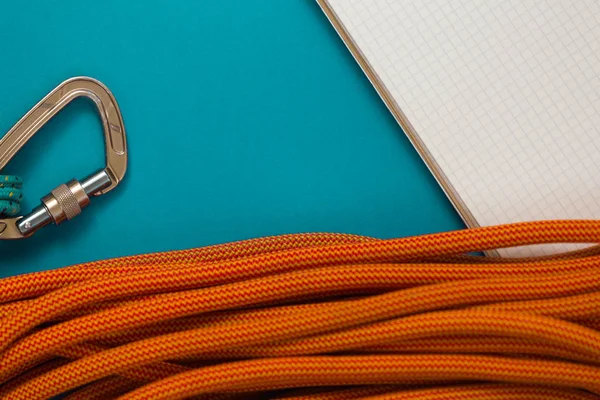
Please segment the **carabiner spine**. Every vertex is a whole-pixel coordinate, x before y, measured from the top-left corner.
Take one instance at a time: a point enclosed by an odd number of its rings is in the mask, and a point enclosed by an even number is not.
[[[110,186],[102,190],[99,194],[104,194],[115,188],[125,175],[127,167],[127,154],[126,135],[123,120],[116,100],[108,88],[97,80],[87,77],[74,77],[62,83],[39,102],[22,118],[12,128],[0,141],[0,169],[1,171],[14,156],[40,129],[46,123],[66,106],[75,99],[81,97],[86,97],[92,100],[96,106],[103,126],[106,150],[106,169],[112,181]]]

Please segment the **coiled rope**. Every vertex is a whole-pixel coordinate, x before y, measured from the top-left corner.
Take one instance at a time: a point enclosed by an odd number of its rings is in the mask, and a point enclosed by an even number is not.
[[[0,280],[0,397],[11,399],[44,399],[64,393],[68,399],[232,398],[353,399],[584,399],[600,399],[600,245],[558,256],[523,259],[491,259],[467,254],[477,251],[540,243],[600,243],[600,221],[547,221],[480,228],[390,240],[338,234],[306,234],[278,236],[195,249],[106,260]]]

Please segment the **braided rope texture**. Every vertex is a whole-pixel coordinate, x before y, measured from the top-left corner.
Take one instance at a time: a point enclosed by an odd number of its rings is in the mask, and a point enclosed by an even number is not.
[[[20,211],[20,202],[22,198],[22,180],[19,176],[5,175],[0,175],[0,218],[17,216]]]
[[[274,398],[281,399],[409,399],[413,400],[516,399],[600,399],[600,246],[550,257],[523,259],[491,259],[468,254],[478,251],[542,243],[600,243],[600,221],[540,221],[387,240],[351,235],[325,233],[284,235],[189,250],[125,257],[7,278],[0,280],[0,397],[10,399],[45,399],[60,395],[68,399],[179,399],[183,398],[218,399]]]

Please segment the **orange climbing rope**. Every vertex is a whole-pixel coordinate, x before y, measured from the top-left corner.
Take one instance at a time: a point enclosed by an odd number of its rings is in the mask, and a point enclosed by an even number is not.
[[[600,398],[600,246],[557,256],[525,259],[491,259],[467,254],[476,251],[540,243],[600,243],[600,221],[545,221],[473,229],[390,240],[338,234],[309,234],[277,236],[197,249],[107,260],[0,280],[0,397],[11,399],[43,399],[62,394],[69,399],[223,398],[356,399],[596,399]]]

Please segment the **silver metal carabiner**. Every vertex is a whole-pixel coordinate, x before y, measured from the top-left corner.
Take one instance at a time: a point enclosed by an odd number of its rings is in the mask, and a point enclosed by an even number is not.
[[[97,80],[86,77],[75,77],[62,83],[30,110],[0,141],[0,172],[28,140],[32,138],[39,129],[73,100],[79,97],[87,97],[95,103],[103,125],[106,150],[106,167],[90,175],[81,181],[73,180],[59,186],[42,199],[42,203],[27,215],[8,219],[0,219],[0,239],[22,239],[30,236],[42,227],[52,222],[58,224],[79,214],[90,202],[90,197],[107,193],[116,187],[124,177],[127,167],[127,147],[125,130],[118,104],[109,89]]]

